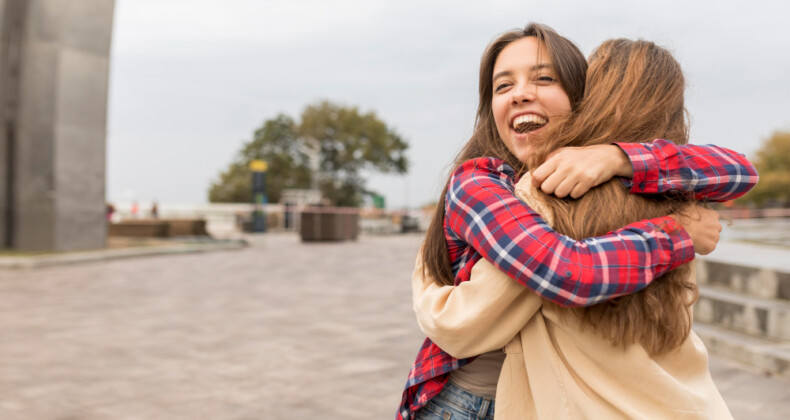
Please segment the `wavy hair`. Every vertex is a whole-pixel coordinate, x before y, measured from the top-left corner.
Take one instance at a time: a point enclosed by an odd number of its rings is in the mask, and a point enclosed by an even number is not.
[[[536,168],[553,151],[561,147],[608,144],[614,141],[643,142],[658,138],[669,139],[681,144],[688,143],[687,113],[684,106],[685,82],[681,68],[670,52],[650,42],[641,40],[615,39],[604,42],[590,56],[584,100],[561,123],[547,129],[531,158],[530,167]],[[690,263],[662,275],[641,291],[586,308],[565,308],[581,317],[583,327],[592,327],[618,347],[639,342],[652,356],[665,353],[679,346],[689,334],[692,322],[691,305],[698,296],[698,288],[691,278]],[[534,195],[554,218],[553,227],[559,232],[577,239],[599,236],[633,222],[679,212],[690,201],[690,197],[661,195],[649,196],[629,194],[621,180],[613,179],[591,190],[579,199],[559,199],[532,188]]]

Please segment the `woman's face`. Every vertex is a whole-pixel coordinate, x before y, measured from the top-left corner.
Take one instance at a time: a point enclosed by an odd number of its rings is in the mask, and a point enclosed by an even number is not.
[[[532,142],[554,118],[569,113],[571,109],[570,100],[558,81],[550,58],[547,53],[543,44],[538,41],[536,37],[526,37],[508,44],[500,53],[494,65],[492,107],[496,126],[501,139],[514,156],[524,163],[532,151]]]

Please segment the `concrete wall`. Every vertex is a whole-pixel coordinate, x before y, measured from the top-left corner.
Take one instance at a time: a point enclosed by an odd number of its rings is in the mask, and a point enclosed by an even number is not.
[[[14,155],[0,161],[15,168],[10,180],[4,179],[5,188],[13,190],[11,204],[12,218],[4,218],[5,229],[11,229],[11,247],[22,250],[55,250],[60,251],[103,247],[106,241],[105,198],[106,113],[109,59],[114,0],[27,0],[18,32],[10,35],[21,36],[21,47],[18,64],[19,78],[16,84],[5,84],[17,90],[20,100],[13,110]],[[18,0],[2,0],[5,7],[0,8],[5,15]],[[2,67],[14,66],[13,62],[3,62]]]
[[[0,250],[6,246],[7,238],[7,215],[8,209],[7,196],[7,170],[6,166],[8,162],[6,155],[7,143],[5,129],[6,115],[6,75],[7,47],[8,42],[6,32],[7,26],[5,8],[6,10],[6,0],[0,0]]]
[[[711,352],[749,364],[763,371],[784,376],[790,378],[790,270],[788,264],[790,253],[787,248],[761,246],[743,243],[719,243],[720,248],[731,248],[724,254],[707,256],[697,259],[697,280],[700,287],[699,299],[694,306],[694,329]]]
[[[15,11],[11,8],[18,5],[8,5],[9,0],[0,0],[0,250],[9,242],[9,233],[8,220],[11,209],[9,199],[10,161],[8,156],[9,140],[7,136],[7,119],[13,117],[9,115],[13,94],[11,86],[16,84],[13,79],[12,69],[15,67],[11,62],[13,58],[11,48],[13,34],[18,31],[14,30]]]

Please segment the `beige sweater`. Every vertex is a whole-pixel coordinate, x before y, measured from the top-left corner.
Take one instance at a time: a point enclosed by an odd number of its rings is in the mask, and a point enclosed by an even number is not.
[[[419,260],[412,279],[414,308],[421,328],[435,343],[454,357],[465,358],[503,347],[506,355],[496,391],[496,419],[732,419],[731,415],[710,376],[706,349],[697,335],[692,333],[678,349],[659,357],[652,357],[639,345],[632,345],[625,349],[613,346],[589,328],[583,330],[576,317],[555,305],[544,305],[540,297],[517,283],[486,260],[482,260],[473,267],[471,280],[458,286],[440,286],[423,276]],[[539,212],[541,207],[530,198],[530,183],[527,176],[517,186],[518,195]]]

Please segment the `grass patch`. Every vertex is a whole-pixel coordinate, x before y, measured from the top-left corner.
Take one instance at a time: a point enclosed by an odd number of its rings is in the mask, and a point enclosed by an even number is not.
[[[108,237],[107,242],[107,246],[104,248],[54,252],[52,251],[23,251],[7,249],[0,249],[0,257],[33,257],[71,254],[85,252],[130,248],[173,246],[181,244],[177,241],[154,238],[118,237]]]

